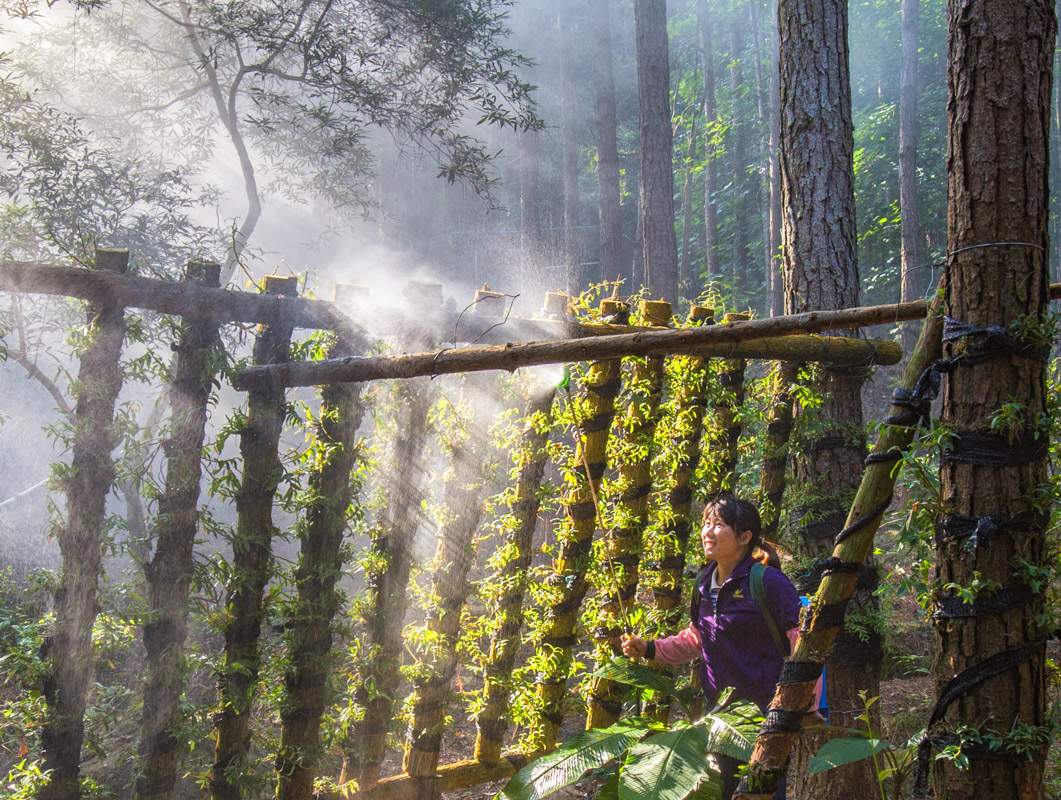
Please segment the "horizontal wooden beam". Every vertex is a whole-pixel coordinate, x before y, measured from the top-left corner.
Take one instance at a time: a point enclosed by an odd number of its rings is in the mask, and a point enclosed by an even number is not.
[[[587,338],[462,348],[435,352],[376,357],[354,357],[308,362],[297,362],[245,368],[234,380],[234,387],[241,390],[259,389],[267,386],[282,387],[325,385],[335,383],[407,378],[489,370],[512,371],[522,367],[653,354],[693,354],[706,357],[766,359],[846,365],[896,364],[902,359],[902,348],[891,340],[867,340],[842,337],[794,336],[732,340],[732,330],[714,342],[708,335],[726,326],[705,328],[665,330]]]

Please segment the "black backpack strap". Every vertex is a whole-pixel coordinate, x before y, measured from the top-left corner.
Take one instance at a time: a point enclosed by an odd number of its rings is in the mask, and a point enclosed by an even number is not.
[[[766,566],[757,561],[752,565],[749,575],[749,583],[752,596],[756,602],[765,621],[772,638],[779,653],[783,659],[789,657],[789,649],[787,639],[783,636],[771,614],[766,603],[763,578],[766,570]]]
[[[699,611],[703,596],[701,586],[704,577],[712,565],[708,563],[696,576],[691,594],[690,603],[690,621],[695,625],[699,615]]]

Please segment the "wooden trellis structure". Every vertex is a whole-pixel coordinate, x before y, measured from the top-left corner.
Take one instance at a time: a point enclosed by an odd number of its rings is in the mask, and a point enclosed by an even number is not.
[[[268,278],[262,295],[218,289],[216,267],[192,264],[182,284],[123,275],[128,254],[100,250],[94,270],[0,261],[0,290],[70,296],[89,300],[90,345],[82,357],[66,528],[59,534],[65,562],[45,693],[54,710],[42,736],[45,764],[53,770],[50,798],[74,797],[78,778],[89,646],[99,565],[102,510],[114,470],[110,457],[125,307],[145,308],[182,317],[170,397],[172,424],[154,556],[145,569],[151,615],[143,631],[151,690],[145,698],[138,798],[169,798],[181,744],[173,735],[182,690],[179,663],[184,638],[206,416],[217,364],[218,326],[230,322],[259,323],[252,364],[233,383],[248,392],[248,412],[240,435],[242,466],[227,613],[211,795],[235,799],[250,740],[250,707],[259,667],[262,596],[270,570],[274,496],[282,470],[278,446],[287,386],[322,386],[317,458],[309,479],[313,498],[297,531],[302,553],[295,576],[296,597],[286,628],[289,662],[277,769],[278,795],[286,800],[312,797],[321,717],[327,708],[327,660],[338,603],[335,589],[358,429],[363,413],[358,385],[366,381],[578,361],[591,362],[577,394],[581,415],[559,551],[552,573],[546,633],[535,645],[554,654],[538,682],[540,749],[555,747],[564,717],[566,686],[595,538],[600,538],[616,584],[603,600],[605,626],[591,633],[601,657],[614,647],[621,625],[620,604],[650,589],[655,606],[677,627],[682,607],[681,578],[689,536],[692,487],[705,422],[707,361],[724,358],[728,393],[716,405],[727,453],[736,451],[734,404],[741,398],[744,358],[853,364],[897,363],[902,355],[896,343],[809,334],[924,317],[925,302],[714,324],[710,309],[694,308],[686,327],[666,328],[671,309],[664,303],[647,304],[642,315],[651,325],[630,326],[626,304],[605,300],[601,323],[567,320],[564,297],[552,296],[550,320],[503,320],[501,314],[443,312],[439,287],[420,284],[416,317],[373,310],[378,325],[400,334],[407,355],[364,357],[370,338],[358,324],[352,291],[338,288],[335,303],[297,298],[295,279]],[[446,505],[462,510],[440,530],[438,569],[430,581],[434,608],[427,623],[438,647],[415,684],[403,774],[382,778],[380,771],[395,710],[413,535],[422,488],[415,481],[424,448],[429,397],[409,392],[387,481],[390,500],[373,538],[371,660],[354,695],[365,711],[344,744],[343,793],[361,798],[433,798],[446,791],[510,776],[537,753],[502,752],[509,698],[506,681],[514,666],[527,604],[526,577],[545,462],[546,435],[537,420],[550,415],[556,390],[547,390],[527,405],[509,543],[518,554],[498,577],[509,587],[493,612],[500,623],[489,650],[474,758],[464,762],[440,764],[440,747],[479,510],[478,442],[450,442],[453,479],[444,492]],[[631,463],[607,465],[607,441],[616,415],[626,418],[628,434],[651,442],[657,416],[664,358],[687,356],[693,378],[676,399],[679,461],[662,485],[651,484],[651,446]],[[792,405],[783,391],[775,406],[761,492],[777,512]],[[641,540],[652,492],[666,496],[665,544],[651,586],[639,580]],[[338,334],[326,361],[293,363],[287,357],[295,328],[330,329]],[[600,533],[601,478],[610,465],[619,471],[618,526]],[[609,725],[621,710],[609,686],[599,681],[589,702],[589,725]],[[616,406],[627,371],[644,401],[630,409]],[[717,483],[723,487],[734,464],[727,458]],[[622,370],[622,357],[642,357],[631,371]],[[432,351],[439,341],[475,344]]]

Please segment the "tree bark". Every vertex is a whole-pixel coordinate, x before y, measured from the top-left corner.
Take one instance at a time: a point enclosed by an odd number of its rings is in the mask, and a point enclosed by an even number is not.
[[[544,244],[542,237],[540,214],[539,157],[539,134],[536,130],[520,132],[520,177],[521,199],[521,234],[520,238],[523,281],[537,281],[544,252]]]
[[[47,663],[42,688],[48,711],[41,731],[42,767],[51,774],[37,793],[38,800],[77,800],[80,796],[80,758],[84,735],[84,716],[89,689],[94,681],[94,658],[92,646],[92,628],[98,612],[98,581],[102,566],[102,541],[106,500],[116,473],[110,454],[118,442],[114,424],[114,408],[123,380],[119,361],[126,328],[122,306],[95,303],[88,308],[89,342],[81,357],[77,383],[70,471],[63,481],[67,497],[66,521],[57,531],[63,566],[55,597],[55,631],[46,639],[41,652]],[[94,269],[122,273],[128,268],[129,253],[124,251],[98,249]]]
[[[645,282],[655,299],[677,301],[677,246],[674,222],[672,142],[666,0],[634,0],[638,81],[640,190],[640,209],[643,244]]]
[[[685,296],[694,296],[699,293],[693,289],[698,283],[692,280],[692,253],[695,235],[692,211],[692,193],[694,166],[697,156],[697,116],[695,106],[692,111],[689,126],[689,141],[685,160],[682,196],[682,230],[678,284],[679,291]]]
[[[178,761],[184,748],[176,733],[184,719],[179,706],[185,678],[184,659],[189,594],[194,565],[193,550],[198,524],[198,507],[208,401],[219,364],[220,344],[217,322],[189,319],[182,321],[173,378],[169,390],[171,425],[165,450],[167,457],[165,489],[158,502],[155,552],[144,568],[149,617],[143,628],[147,677],[145,681],[140,748],[142,771],[136,786],[137,800],[169,800],[176,782]],[[209,286],[219,286],[220,265],[195,262],[188,265],[185,279]]]
[[[842,0],[781,0],[779,6],[781,126],[780,143],[786,312],[847,308],[857,305],[859,284],[853,184],[853,138],[847,33],[847,3]],[[814,434],[795,463],[794,478],[809,496],[800,516],[800,551],[807,558],[827,557],[831,538],[842,528],[849,503],[859,483],[865,451],[861,396],[864,371],[822,370],[816,388],[825,399],[816,412]],[[858,647],[856,642],[847,642],[826,669],[832,729],[853,727],[863,707],[859,690],[878,696],[880,645]],[[796,772],[793,787],[797,795],[828,800],[850,797],[875,780],[870,766],[863,762],[814,776]],[[824,741],[824,731],[802,736],[797,746],[815,752]],[[873,600],[864,589],[853,600],[857,606],[870,606]]]
[[[295,600],[285,622],[289,663],[284,677],[286,699],[281,714],[281,744],[276,759],[278,800],[312,800],[318,763],[321,720],[329,699],[328,683],[331,670],[334,619],[340,607],[341,595],[335,586],[343,568],[342,543],[355,486],[350,477],[359,457],[356,433],[364,412],[358,385],[342,384],[326,387],[321,394],[321,408],[315,436],[316,463],[309,477],[311,500],[299,525],[300,555],[295,574]],[[329,350],[337,356],[348,354],[353,346],[347,337],[339,336]]]
[[[744,54],[743,21],[737,16],[730,28],[730,41],[731,47],[729,75],[734,114],[730,124],[732,133],[731,148],[731,158],[732,216],[734,228],[733,249],[733,273],[734,285],[739,291],[746,292],[750,291],[749,276],[751,264],[748,188],[747,136],[743,110],[742,96],[745,91],[742,59]]]
[[[562,148],[563,156],[563,262],[565,266],[565,292],[572,296],[578,296],[582,290],[580,233],[579,224],[579,148],[577,139],[578,121],[581,116],[577,98],[576,71],[573,61],[578,46],[575,36],[578,19],[574,11],[575,3],[565,2],[559,5],[558,20],[561,61]]]
[[[921,264],[921,234],[918,216],[917,187],[917,144],[919,127],[917,116],[918,86],[917,82],[918,64],[918,30],[919,0],[902,0],[902,55],[900,97],[899,166],[901,233],[901,302],[911,301],[920,296],[920,276],[917,269]],[[917,330],[915,325],[908,323],[902,326],[902,343],[905,351],[910,351],[916,342]]]
[[[784,313],[784,291],[782,245],[782,210],[779,150],[780,132],[779,37],[777,23],[777,0],[771,4],[771,23],[769,27],[770,64],[769,95],[769,166],[768,170],[769,192],[769,307],[771,316],[778,316]]]
[[[231,577],[227,587],[226,618],[224,628],[224,652],[218,675],[218,711],[214,718],[217,736],[210,786],[211,800],[241,800],[251,735],[251,714],[260,666],[259,642],[264,612],[264,592],[272,567],[271,541],[277,531],[272,520],[272,506],[281,473],[278,449],[286,408],[284,388],[269,387],[250,392],[246,420],[240,433],[240,449],[243,460],[243,472],[237,503],[237,518],[233,546]],[[290,350],[291,326],[282,323],[262,328],[255,340],[252,357],[258,365],[287,362]],[[280,278],[272,276],[266,278],[266,293],[297,294],[297,278]]]
[[[620,217],[620,171],[617,141],[617,117],[609,0],[590,0],[589,7],[594,23],[591,27],[594,99],[597,151],[598,201],[600,229],[600,249],[601,279],[605,281],[618,281],[622,274],[622,231]]]
[[[721,268],[718,251],[718,219],[715,195],[718,189],[716,136],[719,122],[715,99],[715,77],[710,18],[707,0],[698,0],[698,31],[700,48],[701,68],[704,84],[703,102],[705,129],[704,193],[705,225],[705,269],[707,280],[715,280],[721,277]]]
[[[963,748],[969,757],[969,770],[960,773],[949,761],[935,761],[934,795],[942,800],[1027,798],[1040,795],[1046,742],[1015,751],[1017,731],[1024,725],[1042,734],[1046,723],[1045,653],[1041,641],[1052,634],[1040,619],[1044,601],[1034,577],[1050,560],[1046,531],[1049,513],[1036,498],[1047,479],[1047,447],[1040,434],[1046,406],[1044,342],[1041,337],[1049,281],[1048,258],[1048,148],[1052,61],[1057,27],[1053,3],[1035,0],[988,3],[981,0],[951,0],[948,10],[948,261],[945,273],[945,313],[956,320],[979,327],[1008,326],[1017,348],[953,367],[944,386],[942,424],[959,435],[942,453],[940,470],[941,518],[937,521],[936,658],[934,672],[940,692],[956,676],[998,654],[1024,647],[1032,655],[990,679],[965,687],[949,705],[936,706],[931,734],[941,736],[964,724],[1001,740],[1001,746]],[[952,525],[963,517],[976,520],[994,514],[1004,522],[990,537],[956,534]],[[948,340],[943,353],[948,356],[969,355],[985,344],[986,331]],[[982,590],[974,603],[955,609],[949,584],[967,587],[977,580],[1002,588]],[[974,435],[991,434],[989,455],[970,449]],[[1014,420],[1001,431],[997,423],[1003,408],[1013,409]],[[998,597],[1015,589],[1024,600],[1005,604]]]

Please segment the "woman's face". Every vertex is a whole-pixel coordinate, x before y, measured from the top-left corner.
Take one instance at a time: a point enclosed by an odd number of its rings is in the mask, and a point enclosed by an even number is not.
[[[709,560],[722,561],[726,563],[733,563],[743,557],[752,535],[751,531],[745,531],[739,534],[719,516],[712,509],[708,509],[701,532],[701,538],[705,556]]]

